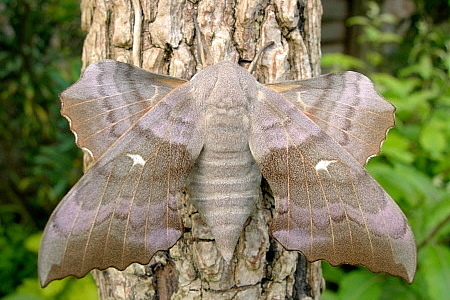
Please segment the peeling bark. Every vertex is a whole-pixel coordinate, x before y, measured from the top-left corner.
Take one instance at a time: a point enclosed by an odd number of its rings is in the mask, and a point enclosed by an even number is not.
[[[248,66],[259,49],[273,41],[274,45],[264,51],[253,75],[262,83],[308,78],[319,75],[321,4],[319,0],[296,1],[292,0],[158,0],[82,0],[82,28],[87,31],[83,52],[83,68],[99,60],[108,58],[136,65],[153,72],[188,79],[204,67],[201,62],[197,34],[194,25],[194,19],[198,24],[208,63],[212,64],[225,60]],[[324,286],[319,262],[310,264],[297,252],[287,251],[268,235],[268,226],[272,218],[273,201],[267,185],[263,184],[261,200],[257,211],[249,220],[241,236],[231,263],[227,266],[216,249],[208,229],[189,202],[188,196],[184,197],[183,219],[186,230],[182,238],[169,252],[158,253],[147,266],[135,264],[121,272],[111,268],[104,271],[92,271],[99,287],[100,299],[319,299]]]

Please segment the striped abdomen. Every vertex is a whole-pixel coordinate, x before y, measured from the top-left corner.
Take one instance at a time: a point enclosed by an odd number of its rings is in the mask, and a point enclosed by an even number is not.
[[[212,234],[216,241],[217,246],[223,257],[228,261],[232,258],[234,250],[245,223],[252,212],[259,197],[259,188],[261,179],[261,175],[257,166],[248,148],[244,151],[240,152],[221,152],[209,151],[205,147],[197,161],[190,178],[189,193],[191,202],[197,209],[203,219],[211,229]]]

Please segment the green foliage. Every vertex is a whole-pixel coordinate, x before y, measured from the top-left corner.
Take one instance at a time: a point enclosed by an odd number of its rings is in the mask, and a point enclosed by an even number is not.
[[[48,287],[42,289],[39,284],[37,278],[28,278],[24,279],[21,285],[12,293],[1,299],[4,300],[20,300],[24,299],[49,300],[77,300],[81,299],[86,300],[93,300],[98,299],[96,286],[92,277],[89,275],[80,279],[68,278],[50,283]]]
[[[419,17],[412,24],[409,32],[404,36],[383,32],[384,24],[396,25],[397,21],[393,16],[382,14],[375,2],[370,2],[367,16],[351,18],[349,24],[363,26],[360,41],[369,47],[362,58],[349,57],[343,54],[333,55],[332,59],[324,57],[322,65],[335,71],[348,70],[349,66],[366,74],[374,81],[378,91],[396,106],[396,126],[389,133],[380,156],[372,159],[367,167],[370,172],[397,202],[406,214],[415,234],[418,247],[418,270],[413,284],[409,285],[400,279],[381,274],[374,274],[360,268],[354,269],[324,267],[325,278],[332,287],[324,295],[324,299],[443,299],[447,297],[450,278],[450,251],[449,247],[450,225],[450,149],[448,145],[450,138],[450,88],[448,84],[450,69],[450,43],[448,39],[449,23],[433,24],[424,10],[416,12]],[[396,44],[397,51],[390,55],[383,52],[386,44]],[[420,9],[420,0],[416,5]]]
[[[36,265],[40,231],[45,224],[50,213],[58,202],[81,174],[81,162],[79,152],[75,146],[66,121],[60,116],[58,94],[66,87],[78,78],[80,67],[80,53],[74,53],[72,49],[81,49],[82,35],[79,29],[79,0],[58,1],[54,0],[0,0],[0,112],[0,193],[1,197],[0,222],[0,297],[7,295],[6,299],[70,299],[66,290],[75,288],[73,283],[65,283],[63,291],[52,294],[40,289],[37,279]]]
[[[2,220],[0,224],[0,247],[1,251],[0,260],[0,290],[5,294],[13,291],[15,286],[19,285],[21,283],[21,279],[29,277],[36,277],[36,255],[29,251],[24,246],[24,242],[31,231],[30,229],[19,224],[13,223],[13,220]]]

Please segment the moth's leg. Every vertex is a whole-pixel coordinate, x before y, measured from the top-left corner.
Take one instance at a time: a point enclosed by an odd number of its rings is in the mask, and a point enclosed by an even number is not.
[[[264,51],[271,46],[275,44],[274,43],[272,40],[271,42],[262,47],[256,54],[249,67],[248,66],[248,71],[250,74],[255,70],[257,61],[258,61]]]

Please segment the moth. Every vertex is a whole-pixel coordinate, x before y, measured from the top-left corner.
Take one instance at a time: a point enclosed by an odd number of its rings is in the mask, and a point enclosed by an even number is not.
[[[275,199],[275,214],[270,227],[271,235],[287,249],[301,251],[309,261],[326,260],[332,265],[347,264],[363,265],[374,272],[386,272],[412,282],[416,267],[416,250],[414,238],[405,216],[393,200],[363,168],[368,158],[377,154],[389,128],[394,125],[394,107],[379,95],[368,78],[356,72],[337,73],[304,80],[262,85],[241,66],[226,62],[207,67],[188,81],[151,73],[130,65],[105,59],[88,67],[79,81],[62,93],[62,115],[68,119],[78,145],[96,162],[62,200],[51,216],[44,232],[39,255],[38,268],[41,286],[70,275],[82,277],[91,270],[112,267],[122,270],[134,262],[146,264],[157,251],[170,249],[182,235],[183,226],[180,214],[180,195],[186,188],[190,200],[210,229],[218,249],[225,260],[230,261],[245,223],[255,209],[262,176],[268,181]]]

